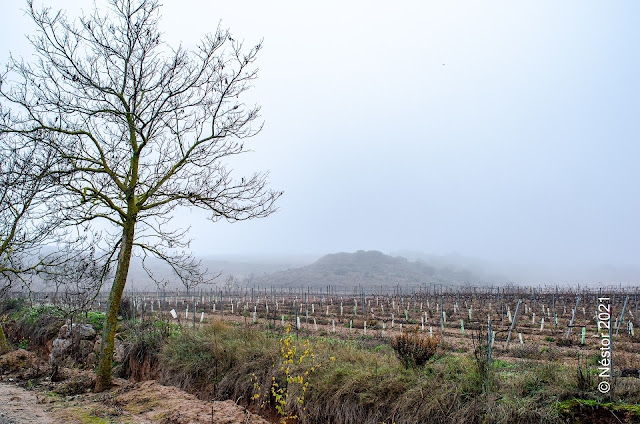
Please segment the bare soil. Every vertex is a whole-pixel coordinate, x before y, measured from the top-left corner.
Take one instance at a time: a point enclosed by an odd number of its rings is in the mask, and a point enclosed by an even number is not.
[[[50,413],[48,408],[41,404],[38,395],[34,392],[26,390],[14,384],[0,383],[0,424],[53,424],[58,422]]]
[[[195,396],[175,387],[164,386],[153,380],[137,383],[114,378],[112,390],[96,394],[91,391],[96,378],[92,372],[66,368],[60,370],[60,381],[52,382],[48,376],[50,372],[46,363],[40,362],[34,354],[20,349],[0,356],[0,424],[32,424],[130,423],[193,424],[199,423],[232,424],[270,424],[263,418],[254,414],[230,400],[208,402],[200,400]]]

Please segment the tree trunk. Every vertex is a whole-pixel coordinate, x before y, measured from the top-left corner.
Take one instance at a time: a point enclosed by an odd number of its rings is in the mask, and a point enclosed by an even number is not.
[[[5,335],[1,322],[0,324],[0,355],[7,353],[10,349],[7,341]]]
[[[112,373],[112,365],[114,349],[114,342],[120,303],[126,283],[130,262],[133,244],[135,225],[135,216],[126,221],[124,226],[121,245],[116,273],[110,293],[101,345],[99,363],[96,372],[96,379],[95,392],[101,392],[111,387]]]

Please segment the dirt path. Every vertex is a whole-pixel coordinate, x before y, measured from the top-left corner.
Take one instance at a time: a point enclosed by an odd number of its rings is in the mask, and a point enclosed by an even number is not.
[[[28,424],[32,423],[53,424],[58,423],[47,412],[44,406],[38,403],[38,399],[35,393],[26,390],[11,384],[0,383],[0,424]]]
[[[211,423],[222,424],[269,424],[271,423],[229,400],[210,402],[201,401],[194,396],[174,387],[164,386],[152,381],[133,383],[122,380],[124,385],[101,394],[87,393],[70,396],[63,396],[42,392],[41,388],[34,391],[26,390],[12,383],[0,383],[0,424],[79,424],[89,422],[140,424],[162,423],[181,424]]]
[[[40,361],[34,353],[19,349],[0,356],[0,424],[81,424],[89,422],[128,424],[198,424],[202,423],[229,424],[271,424],[264,419],[230,400],[207,402],[175,387],[164,386],[153,380],[137,383],[118,378],[113,378],[113,388],[102,393],[93,393],[92,389],[95,384],[95,375],[89,371],[76,369],[60,368],[58,381],[53,382],[47,377],[50,373],[45,362]],[[21,388],[17,383],[28,381],[33,390]]]

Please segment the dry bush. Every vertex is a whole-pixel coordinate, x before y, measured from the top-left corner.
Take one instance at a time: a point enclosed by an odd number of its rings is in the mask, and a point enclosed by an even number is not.
[[[34,307],[29,309],[25,309],[21,316],[13,324],[11,333],[6,334],[16,343],[22,340],[27,340],[30,348],[39,350],[48,355],[48,344],[57,337],[59,329],[65,323],[65,319],[54,308],[44,307]]]
[[[422,366],[434,355],[438,346],[440,339],[433,337],[424,337],[415,332],[404,332],[394,338],[391,345],[406,368],[413,366]]]
[[[21,349],[19,349],[3,355],[0,359],[0,373],[16,372],[22,369],[36,367],[38,363],[38,359],[34,353]]]
[[[19,310],[24,308],[26,304],[26,300],[23,298],[7,298],[0,300],[0,315],[6,315],[8,316],[15,312],[19,311]]]
[[[497,384],[498,380],[495,377],[489,358],[489,349],[488,330],[481,325],[479,325],[476,329],[471,331],[471,335],[474,349],[473,353],[475,360],[475,370],[471,375],[475,381],[479,392],[485,393],[497,388]]]
[[[575,383],[578,391],[583,392],[592,392],[595,388],[595,378],[593,374],[587,365],[587,361],[580,356],[578,361],[578,365],[575,370]]]
[[[525,343],[524,345],[520,345],[512,350],[512,356],[525,359],[539,359],[541,354],[540,349],[535,345],[531,343]]]
[[[127,297],[122,297],[120,303],[119,310],[119,315],[125,320],[129,320],[133,318],[135,313],[134,307],[133,303],[131,299]]]
[[[572,338],[567,338],[564,336],[558,336],[560,337],[556,338],[555,342],[558,346],[565,347],[572,346],[575,344]]]

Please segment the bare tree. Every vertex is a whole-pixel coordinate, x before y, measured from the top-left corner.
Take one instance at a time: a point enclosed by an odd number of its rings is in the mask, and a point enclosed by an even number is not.
[[[74,250],[65,261],[50,268],[43,275],[43,282],[45,286],[52,290],[52,303],[58,306],[65,316],[72,319],[79,313],[84,313],[88,312],[99,293],[104,281],[109,275],[108,263],[101,263],[100,258],[96,258],[96,248],[88,247],[84,250]]]
[[[54,159],[51,154],[44,149],[42,142],[27,141],[21,137],[16,137],[6,134],[0,134],[0,299],[18,282],[23,288],[28,288],[33,277],[38,274],[46,271],[48,265],[55,265],[60,258],[55,252],[44,250],[45,245],[55,243],[56,231],[59,223],[55,208],[48,205],[55,193],[54,186],[49,170]],[[2,118],[6,122],[10,117],[7,112]]]
[[[55,244],[59,233],[57,208],[47,206],[55,192],[55,183],[49,172],[55,158],[41,140],[35,140],[15,135],[0,133],[0,299],[4,298],[19,285],[21,290],[30,294],[31,282],[37,277],[51,271],[52,267],[65,262],[65,255],[51,249],[47,250],[47,244]],[[0,322],[0,353],[7,348],[4,332]],[[11,122],[11,115],[0,108],[0,120],[5,124]]]
[[[227,292],[231,293],[231,291],[238,288],[240,280],[238,278],[231,274],[229,274],[224,280],[224,288]]]
[[[254,272],[252,272],[248,274],[245,279],[245,285],[248,287],[253,286],[256,277]]]
[[[187,297],[197,287],[204,284],[214,284],[215,280],[220,276],[222,272],[212,275],[208,273],[208,270],[202,270],[200,261],[195,260],[191,255],[182,252],[176,256],[167,258],[161,258],[164,262],[168,263],[171,269],[185,288],[187,292]],[[143,250],[142,265],[143,269],[159,290],[166,288],[168,281],[164,278],[158,277],[156,272],[152,269],[153,265],[146,263],[152,256],[147,252]]]
[[[0,126],[0,133],[45,136],[61,165],[57,172],[62,188],[58,201],[64,205],[65,218],[79,228],[86,228],[99,221],[110,224],[111,228],[101,245],[117,264],[110,294],[95,391],[109,389],[118,308],[126,283],[132,252],[138,250],[140,255],[151,255],[167,261],[180,279],[196,277],[199,272],[186,250],[185,230],[169,227],[172,214],[178,206],[197,207],[209,210],[212,222],[224,219],[233,222],[268,216],[275,211],[274,201],[282,194],[268,189],[266,172],[234,179],[225,160],[247,151],[243,139],[255,135],[261,128],[256,123],[259,107],[246,107],[240,98],[257,76],[254,62],[262,44],[246,49],[226,31],[219,28],[200,42],[194,51],[170,47],[164,43],[158,29],[160,4],[155,0],[110,0],[109,12],[96,11],[70,22],[62,12],[53,13],[48,9],[36,10],[29,0],[28,13],[39,29],[30,39],[39,60],[34,65],[11,58],[7,71],[1,75],[0,100],[13,116],[12,124]]]

